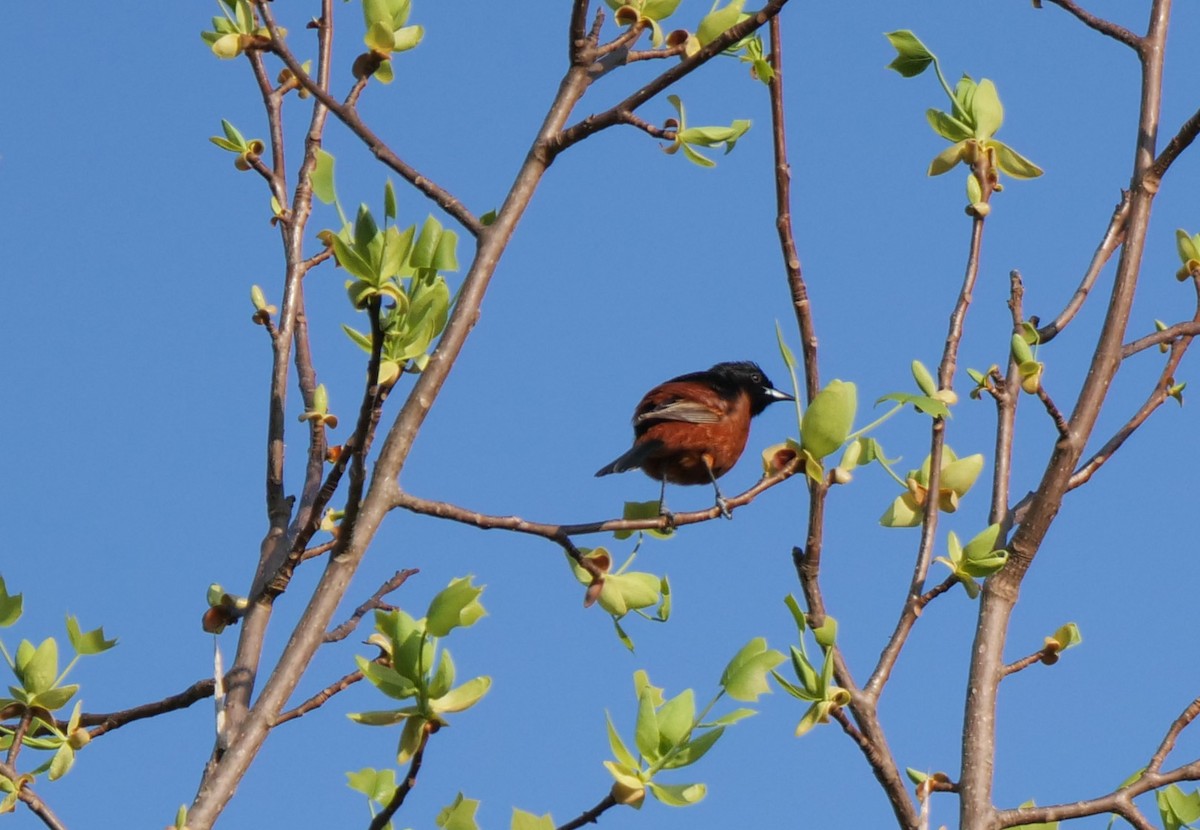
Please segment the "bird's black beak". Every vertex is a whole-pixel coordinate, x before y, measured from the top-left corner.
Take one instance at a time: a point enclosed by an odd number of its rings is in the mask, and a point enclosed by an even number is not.
[[[773,402],[776,401],[795,401],[795,398],[791,395],[782,391],[772,387],[763,390],[765,396]]]

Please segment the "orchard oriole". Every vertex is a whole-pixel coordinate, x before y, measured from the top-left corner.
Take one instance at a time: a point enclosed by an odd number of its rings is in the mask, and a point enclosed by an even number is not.
[[[735,466],[747,443],[751,420],[773,402],[795,399],[776,389],[759,366],[752,361],[720,363],[705,371],[681,375],[652,388],[637,405],[633,418],[634,444],[628,451],[596,473],[597,477],[638,468],[661,483],[660,510],[666,513],[663,504],[666,483],[689,485],[712,483],[716,494],[716,504],[727,519],[731,517],[716,480]]]

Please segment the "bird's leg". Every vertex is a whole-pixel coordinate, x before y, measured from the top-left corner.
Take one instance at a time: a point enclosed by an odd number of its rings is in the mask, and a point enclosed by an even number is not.
[[[717,483],[716,477],[713,472],[710,460],[706,453],[702,458],[707,472],[714,487],[716,498],[716,504],[719,508],[722,516],[727,519],[732,519],[732,515],[728,507],[726,499],[723,496]]]
[[[673,513],[665,506],[665,489],[666,481],[664,477],[661,483],[659,505],[659,515],[666,518],[668,528],[674,528],[675,524],[675,518]]]

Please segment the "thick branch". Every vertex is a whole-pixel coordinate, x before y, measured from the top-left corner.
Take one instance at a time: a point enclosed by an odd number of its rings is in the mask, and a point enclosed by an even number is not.
[[[964,722],[960,825],[964,827],[981,828],[996,826],[997,816],[991,800],[995,743],[995,718],[998,687],[1003,669],[1003,652],[1009,620],[1022,581],[1061,506],[1071,476],[1095,425],[1121,361],[1121,348],[1139,276],[1153,199],[1158,187],[1146,187],[1146,177],[1154,160],[1161,103],[1163,57],[1171,0],[1153,0],[1147,36],[1139,53],[1142,63],[1142,85],[1132,174],[1128,225],[1108,307],[1088,372],[1068,425],[1069,438],[1056,443],[1040,483],[1019,526],[1009,542],[1009,561],[1005,568],[985,582],[971,659]]]

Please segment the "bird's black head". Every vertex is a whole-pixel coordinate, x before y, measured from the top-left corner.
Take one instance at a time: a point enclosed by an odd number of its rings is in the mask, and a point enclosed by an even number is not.
[[[772,403],[777,401],[794,400],[792,396],[774,388],[770,380],[756,363],[749,361],[719,363],[707,371],[718,384],[731,390],[734,394],[743,391],[750,395],[751,414],[756,416]]]

